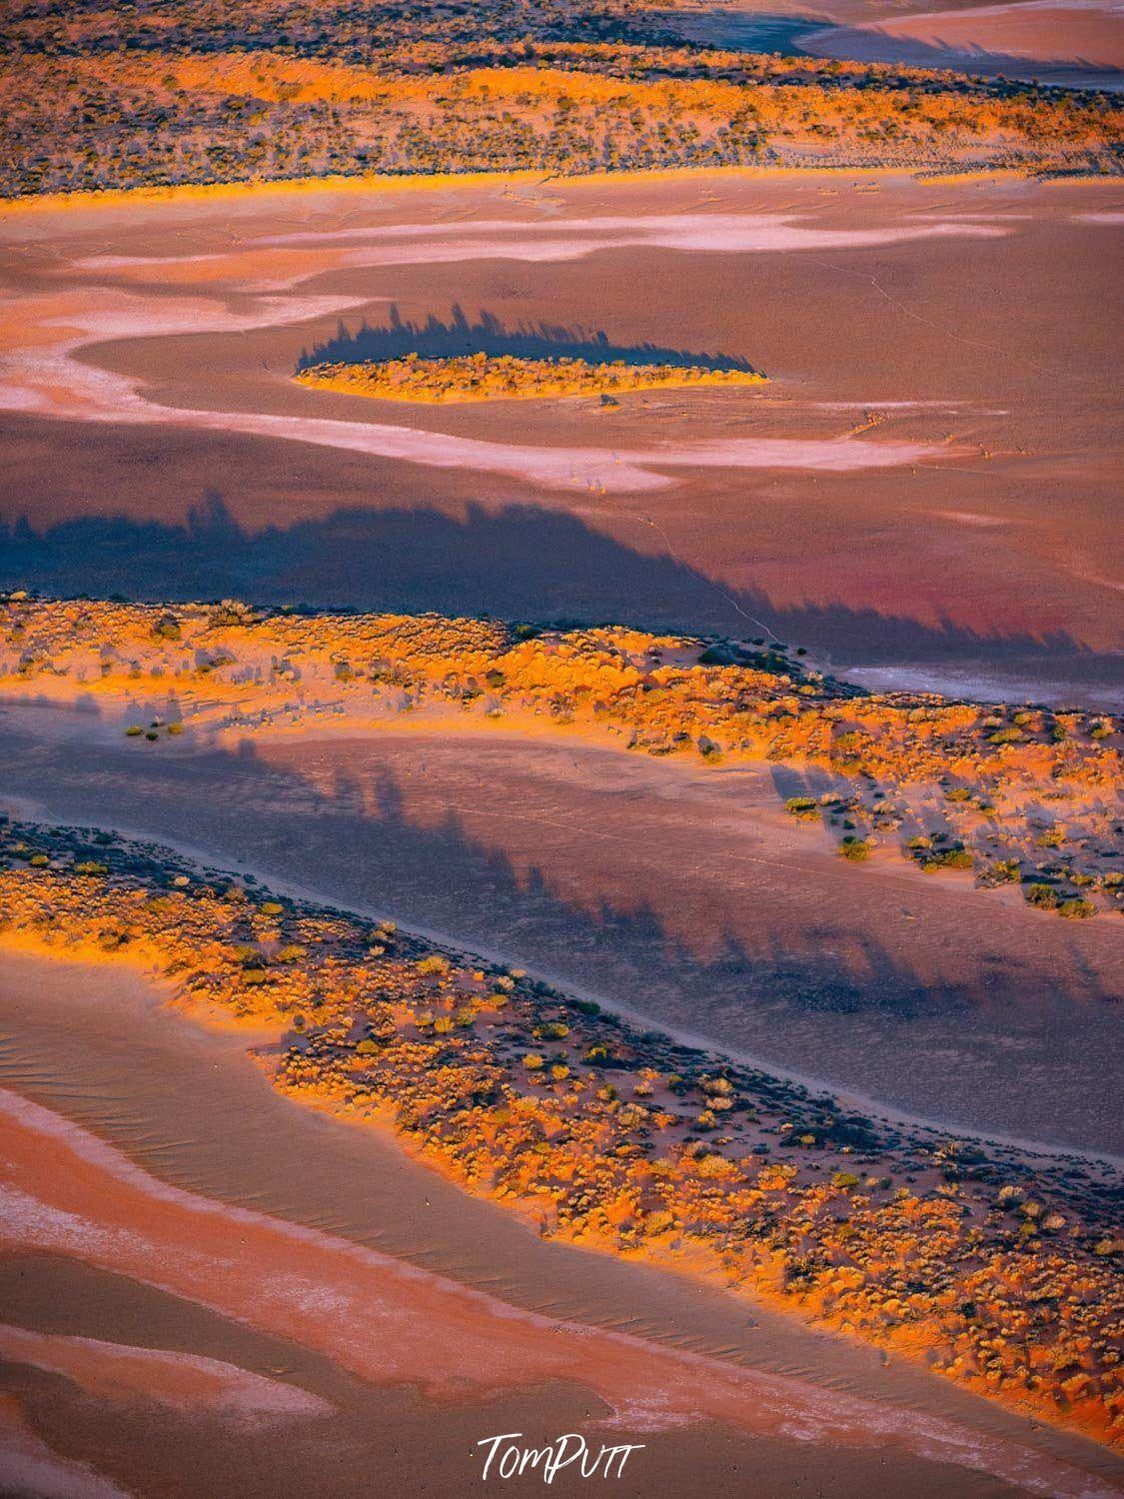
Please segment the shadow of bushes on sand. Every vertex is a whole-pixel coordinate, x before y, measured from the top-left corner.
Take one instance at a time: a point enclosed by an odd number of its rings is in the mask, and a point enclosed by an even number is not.
[[[893,76],[892,69],[924,69],[965,75],[965,87],[969,78],[986,78],[997,96],[1022,94],[1028,81],[1118,91],[1124,86],[1124,72],[1112,65],[1079,56],[1034,58],[952,39],[901,36],[831,21],[826,16],[749,11],[721,5],[683,10],[649,11],[652,21],[662,22],[692,41],[727,51],[777,55],[825,62],[824,80],[838,81],[838,71],[828,72],[834,60],[855,64],[854,76],[859,79],[870,62],[879,63]]]
[[[811,24],[795,40],[803,55],[837,59],[844,64],[854,61],[857,68],[874,63],[892,68],[933,70],[986,80],[998,96],[1025,94],[1028,85],[1040,81],[1043,85],[1119,92],[1124,85],[1124,72],[1111,65],[1078,56],[1070,58],[1039,58],[999,51],[964,41],[920,38],[836,25],[823,26]],[[804,44],[810,44],[813,52],[809,53]]]
[[[426,357],[458,356],[480,352],[491,356],[506,355],[528,358],[577,358],[596,365],[620,361],[640,365],[670,363],[711,369],[756,372],[749,360],[721,353],[713,354],[658,346],[648,342],[636,345],[615,344],[604,331],[537,323],[506,327],[497,315],[485,309],[472,322],[458,304],[453,306],[448,322],[431,315],[423,321],[403,320],[396,307],[391,307],[386,324],[373,327],[364,320],[353,333],[341,320],[335,337],[302,350],[297,362],[297,372],[320,363],[376,361],[398,358],[413,353]]]
[[[539,854],[527,826],[491,819],[485,835],[473,830],[487,806],[419,810],[416,789],[428,780],[423,737],[408,752],[416,761],[406,785],[378,739],[311,742],[293,759],[246,739],[235,749],[186,738],[173,754],[162,746],[99,746],[33,739],[8,720],[1,739],[14,768],[9,795],[47,796],[53,816],[120,826],[206,850],[209,859],[254,868],[262,878],[296,882],[332,899],[442,934],[466,948],[557,977],[564,986],[607,996],[659,1023],[830,1081],[834,1077],[898,1105],[1006,1132],[1052,1130],[1061,1110],[1078,1138],[1105,1129],[1090,1070],[1102,1065],[1095,1054],[1115,1045],[1103,968],[1089,961],[1081,933],[1068,934],[1045,966],[1033,943],[1022,949],[1023,913],[1000,913],[983,897],[976,913],[916,882],[846,870],[855,900],[829,911],[808,883],[809,867],[785,877],[783,860],[752,901],[716,883],[702,923],[678,907],[674,888],[654,901],[626,864],[619,879],[587,865],[577,887],[547,848]],[[957,940],[920,947],[883,918],[903,902],[927,902],[932,920],[957,922]],[[1053,1099],[1046,1106],[1010,1072],[1012,1046],[1023,1065],[1050,1054]],[[826,854],[824,877],[832,884],[836,861]]]
[[[532,505],[467,506],[462,517],[435,508],[343,509],[323,518],[253,532],[238,523],[221,497],[211,492],[183,524],[115,517],[78,517],[38,531],[24,520],[0,525],[0,586],[60,594],[118,595],[131,600],[182,601],[233,596],[264,604],[501,617],[543,623],[593,624],[613,623],[762,640],[770,635],[811,648],[849,665],[967,661],[1050,671],[1090,683],[1111,683],[1119,674],[1119,658],[1090,651],[1064,632],[988,634],[951,620],[934,624],[838,602],[792,605],[776,601],[761,589],[734,590],[664,551],[648,553],[625,545],[569,513]]]

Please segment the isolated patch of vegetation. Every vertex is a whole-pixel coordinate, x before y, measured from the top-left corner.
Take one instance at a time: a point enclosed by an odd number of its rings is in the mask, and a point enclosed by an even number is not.
[[[606,395],[666,389],[725,388],[761,384],[765,377],[753,371],[653,363],[634,365],[621,360],[597,364],[580,358],[534,358],[480,353],[427,359],[415,353],[384,361],[318,364],[298,372],[296,381],[314,388],[391,400],[435,403]]]

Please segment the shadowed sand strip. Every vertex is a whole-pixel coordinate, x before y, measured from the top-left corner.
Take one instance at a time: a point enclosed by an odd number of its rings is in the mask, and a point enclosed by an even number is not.
[[[893,1443],[924,1457],[987,1472],[1039,1494],[1097,1496],[1111,1494],[1109,1487],[1010,1442],[968,1432],[940,1419],[886,1409],[862,1400],[678,1350],[654,1350],[634,1337],[560,1321],[518,1309],[439,1276],[321,1232],[214,1201],[163,1183],[81,1128],[7,1090],[0,1090],[0,1175],[3,1206],[0,1240],[10,1250],[50,1250],[153,1285],[325,1354],[365,1379],[384,1385],[413,1384],[439,1402],[561,1379],[590,1387],[613,1407],[616,1423],[642,1432],[709,1418],[743,1430],[846,1444]]]
[[[33,1432],[24,1420],[17,1401],[7,1395],[0,1395],[0,1483],[10,1495],[31,1495],[38,1499],[127,1499],[126,1492],[97,1473],[87,1464],[62,1457],[56,1453]]]

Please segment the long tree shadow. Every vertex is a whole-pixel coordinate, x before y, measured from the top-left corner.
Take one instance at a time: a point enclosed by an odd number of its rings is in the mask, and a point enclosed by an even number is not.
[[[386,324],[373,326],[364,320],[353,333],[341,320],[335,337],[302,350],[296,365],[299,371],[324,362],[355,362],[393,359],[412,353],[427,357],[445,357],[478,353],[534,358],[578,358],[597,365],[620,361],[640,365],[669,363],[723,370],[756,371],[748,360],[736,356],[662,347],[648,342],[632,345],[613,342],[606,332],[539,322],[506,327],[497,315],[484,309],[473,322],[457,304],[446,322],[431,314],[424,321],[404,320],[395,306],[390,309]]]
[[[957,897],[944,902],[920,883],[915,897],[939,928],[932,933],[885,923],[881,905],[903,898],[874,872],[846,871],[857,897],[842,904],[817,898],[818,876],[805,869],[778,885],[777,875],[749,896],[743,883],[709,884],[704,870],[688,876],[709,891],[704,906],[678,904],[684,882],[646,889],[628,852],[622,852],[621,880],[584,861],[578,885],[552,839],[538,845],[527,821],[490,817],[491,800],[471,790],[473,777],[497,773],[493,760],[472,767],[473,745],[464,745],[465,776],[416,801],[432,772],[422,763],[407,768],[393,754],[425,758],[426,739],[396,749],[374,739],[314,743],[278,753],[245,739],[238,751],[186,741],[178,751],[22,738],[20,727],[3,726],[3,742],[13,768],[7,794],[47,798],[53,813],[180,841],[260,873],[449,937],[465,947],[553,975],[572,990],[598,993],[658,1023],[912,1109],[997,1130],[1049,1137],[1063,1118],[1074,1140],[1104,1127],[1094,1078],[1118,1040],[1105,972],[1077,934],[1052,929],[1049,950],[1025,941],[1024,915],[990,909],[967,918]],[[1051,1078],[1049,1089],[1027,1089],[1022,1069]],[[836,863],[825,855],[829,885]]]
[[[895,76],[892,69],[925,69],[965,74],[964,87],[974,78],[986,78],[989,89],[999,95],[1025,94],[1027,83],[1039,80],[1047,84],[1119,91],[1124,84],[1124,73],[1117,66],[1079,56],[1033,58],[963,41],[903,36],[841,24],[813,14],[797,15],[741,10],[721,5],[680,10],[654,10],[648,15],[694,42],[728,51],[806,59],[809,64],[825,59],[824,83],[854,82],[863,85],[869,81],[869,63],[880,63],[886,71],[880,81],[885,86],[916,85],[916,80]],[[833,61],[855,64],[853,78],[841,77]]]
[[[946,619],[938,625],[843,603],[787,605],[759,589],[735,590],[666,553],[643,553],[597,530],[573,514],[532,505],[468,506],[462,518],[434,508],[344,509],[326,517],[252,531],[239,524],[220,496],[210,492],[183,524],[114,517],[77,517],[37,531],[24,520],[0,525],[0,586],[69,595],[87,593],[153,601],[237,596],[255,603],[505,617],[542,623],[614,623],[761,639],[770,633],[853,665],[963,661],[1056,672],[1060,680],[1110,685],[1119,678],[1119,657],[1092,652],[1063,631],[997,634]]]
[[[833,25],[825,27],[812,24],[794,39],[804,55],[818,55],[867,68],[872,61],[884,66],[958,73],[987,82],[984,86],[1001,95],[1026,95],[1029,85],[1040,82],[1048,86],[1117,92],[1124,86],[1124,72],[1113,65],[1078,56],[1038,58],[1005,52],[965,41],[919,38]]]

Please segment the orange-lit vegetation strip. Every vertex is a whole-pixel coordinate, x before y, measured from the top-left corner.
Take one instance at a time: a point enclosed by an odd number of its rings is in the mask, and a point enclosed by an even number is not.
[[[8,53],[0,71],[0,196],[15,199],[43,194],[357,176],[541,170],[567,174],[697,167],[895,165],[908,167],[1112,172],[1121,132],[1121,109],[1110,97],[898,67],[767,56],[615,40],[586,43],[513,38],[509,6],[472,18],[479,34],[454,41],[420,14],[388,21],[374,44],[342,10],[301,23],[252,3],[218,9],[167,5],[158,32],[118,12],[112,47],[98,24],[69,17],[64,51],[43,46],[40,22],[15,22],[7,28]]]
[[[532,358],[479,354],[425,359],[415,354],[385,361],[356,363],[323,363],[297,373],[296,381],[314,388],[391,400],[434,403],[606,395],[654,390],[741,387],[763,383],[764,377],[752,371],[666,364],[593,363],[579,358]]]
[[[341,913],[267,896],[154,848],[95,833],[4,822],[0,827],[0,938],[18,945],[89,961],[129,963],[173,982],[176,1004],[205,1021],[274,1027],[281,1043],[267,1052],[276,1086],[292,1096],[356,1119],[388,1124],[430,1162],[473,1193],[500,1200],[532,1219],[542,1234],[666,1263],[778,1301],[819,1323],[892,1345],[977,1391],[1112,1442],[1124,1423],[1118,1359],[1122,1243],[1110,1224],[1116,1174],[1104,1168],[969,1144],[941,1132],[863,1117],[832,1098],[646,1032],[524,976],[448,952]]]
[[[465,719],[589,736],[632,752],[713,762],[763,760],[833,776],[830,791],[788,799],[792,816],[828,830],[842,855],[858,861],[881,849],[901,854],[927,873],[962,872],[982,885],[1021,884],[1030,904],[1078,918],[1123,907],[1124,878],[1111,857],[1124,851],[1119,801],[1123,780],[1121,719],[1112,715],[954,702],[929,694],[869,694],[811,669],[792,650],[612,628],[559,631],[436,616],[264,613],[241,604],[153,606],[86,601],[55,602],[16,597],[0,603],[0,699],[34,692],[65,701],[85,694],[117,714],[130,703],[176,701],[188,727],[297,728],[328,707],[339,721],[360,728],[406,711],[465,715]]]

